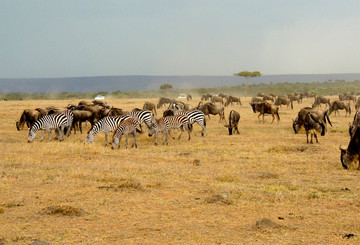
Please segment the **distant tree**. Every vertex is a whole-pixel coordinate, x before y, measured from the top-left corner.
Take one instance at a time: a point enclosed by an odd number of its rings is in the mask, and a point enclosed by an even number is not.
[[[174,87],[170,84],[162,84],[160,87],[160,89],[165,90],[167,90],[172,88]]]
[[[251,72],[249,71],[241,71],[243,72],[236,73],[233,75],[240,76],[246,78],[246,82],[245,97],[247,96],[247,92],[248,88],[249,78],[256,77],[260,77],[262,74],[258,71]]]

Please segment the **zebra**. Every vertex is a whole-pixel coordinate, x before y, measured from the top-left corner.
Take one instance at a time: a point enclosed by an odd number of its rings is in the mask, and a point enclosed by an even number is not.
[[[154,145],[158,145],[157,140],[159,131],[161,131],[163,135],[163,144],[169,145],[168,144],[168,134],[174,139],[175,139],[170,133],[170,129],[174,129],[179,128],[181,129],[181,132],[178,138],[179,140],[181,136],[183,131],[184,131],[183,126],[185,126],[189,136],[188,140],[190,140],[191,139],[190,134],[191,128],[190,126],[188,117],[185,115],[175,115],[173,116],[162,117],[158,119],[154,119],[150,127],[149,136],[152,136],[155,132],[155,138]]]
[[[131,116],[126,115],[122,115],[122,116],[111,117],[109,116],[105,117],[96,123],[93,127],[89,132],[85,141],[85,143],[90,143],[94,141],[94,139],[95,135],[101,131],[104,131],[105,135],[105,146],[107,145],[108,141],[108,133],[114,131],[119,124],[120,123],[124,120],[130,117]]]
[[[133,143],[132,147],[136,147],[137,149],[136,135],[137,129],[137,125],[140,123],[135,119],[130,117],[120,122],[120,123],[115,130],[113,134],[112,145],[111,149],[115,149],[116,145],[119,149],[120,147],[120,143],[122,135],[125,134],[126,138],[125,142],[125,146],[127,149],[129,133],[133,136]]]
[[[32,143],[36,136],[36,132],[39,130],[42,130],[42,133],[40,141],[43,141],[44,130],[46,130],[48,134],[50,142],[52,139],[50,133],[50,129],[59,129],[57,128],[61,129],[55,133],[59,136],[59,132],[61,134],[61,138],[60,141],[64,140],[64,128],[67,127],[68,123],[68,119],[66,115],[61,113],[60,114],[56,114],[46,115],[42,117],[33,124],[29,131],[28,143]]]
[[[199,124],[202,128],[202,132],[201,134],[203,137],[206,133],[206,124],[205,115],[202,111],[198,110],[192,110],[190,111],[176,111],[175,110],[174,115],[185,115],[188,117],[190,126],[191,125],[195,123],[195,122]]]
[[[136,108],[131,111],[132,112],[128,112],[125,114],[137,120],[138,121],[141,132],[142,132],[142,129],[141,124],[144,122],[149,130],[150,125],[152,121],[152,115],[151,111],[149,111]]]
[[[70,110],[65,110],[61,113],[64,114],[66,116],[68,121],[66,126],[65,129],[64,133],[67,134],[68,138],[70,135],[71,129],[74,117],[73,112]]]

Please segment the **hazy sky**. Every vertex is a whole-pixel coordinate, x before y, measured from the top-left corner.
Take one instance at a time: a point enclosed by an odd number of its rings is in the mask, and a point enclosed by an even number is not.
[[[72,1],[2,0],[0,4],[0,78],[9,78],[95,76],[122,75],[228,75],[245,70],[257,70],[265,74],[360,73],[360,1],[356,0],[224,0],[213,1],[189,0],[145,0],[111,1],[97,0]]]

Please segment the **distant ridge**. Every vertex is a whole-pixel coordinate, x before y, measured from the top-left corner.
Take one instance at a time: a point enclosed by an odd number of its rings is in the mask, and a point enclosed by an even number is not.
[[[108,76],[86,77],[47,78],[0,78],[0,92],[5,93],[51,93],[68,92],[81,93],[105,91],[106,92],[117,91],[119,90],[123,92],[132,91],[157,90],[161,84],[167,83],[172,84],[174,88],[194,88],[228,86],[233,86],[240,85],[245,83],[245,79],[237,76],[160,76],[134,75],[132,76]],[[267,84],[272,83],[282,83],[287,82],[292,83],[321,82],[341,80],[348,81],[360,80],[360,73],[348,73],[344,74],[305,74],[283,75],[266,75],[259,77],[250,79],[251,84],[256,84],[263,83]]]

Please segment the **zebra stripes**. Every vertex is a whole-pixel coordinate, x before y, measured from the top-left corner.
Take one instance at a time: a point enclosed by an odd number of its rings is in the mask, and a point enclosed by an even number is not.
[[[52,139],[50,133],[50,129],[60,129],[61,138],[60,140],[61,142],[64,138],[64,129],[68,124],[68,118],[65,114],[61,113],[60,114],[56,114],[46,115],[42,117],[33,124],[29,131],[29,135],[28,142],[33,142],[36,136],[36,132],[39,130],[42,130],[41,141],[43,140],[44,130],[46,130],[48,134],[50,142]],[[59,132],[56,132],[57,136],[59,136]]]
[[[137,120],[139,124],[141,131],[142,131],[141,123],[145,123],[148,128],[149,128],[152,121],[152,115],[151,111],[138,109],[137,107],[130,112],[129,112],[125,114]]]
[[[184,115],[173,115],[175,116],[162,117],[158,119],[154,120],[150,127],[149,137],[150,136],[152,136],[155,132],[155,140],[153,144],[158,145],[157,141],[159,132],[162,132],[163,136],[163,144],[168,144],[168,134],[173,138],[170,133],[170,129],[175,129],[180,128],[181,132],[178,138],[179,140],[184,130],[183,127],[185,126],[189,136],[188,140],[190,140],[191,139],[190,134],[190,126],[188,116]]]
[[[67,124],[65,128],[65,132],[67,135],[68,137],[70,134],[72,125],[74,117],[74,116],[71,110],[65,110],[61,113],[64,114],[67,118]]]
[[[194,124],[195,122],[199,124],[202,128],[202,132],[201,134],[203,137],[206,133],[206,124],[205,115],[202,111],[198,110],[193,110],[189,111],[175,111],[174,114],[177,115],[185,115],[187,116],[189,120],[189,124]]]
[[[127,149],[129,135],[130,133],[133,137],[133,143],[132,147],[134,147],[134,145],[137,149],[136,134],[136,128],[139,123],[138,122],[136,119],[129,117],[121,122],[117,127],[113,135],[112,145],[112,149],[114,149],[117,145],[119,149],[120,147],[120,143],[122,135],[126,135],[125,146]]]
[[[88,134],[86,139],[85,141],[86,143],[90,143],[94,141],[94,139],[95,135],[102,131],[105,133],[105,146],[107,145],[108,141],[108,133],[114,131],[119,124],[124,120],[130,117],[131,116],[125,115],[121,115],[123,116],[109,117],[110,116],[105,117],[96,123],[93,127]]]

